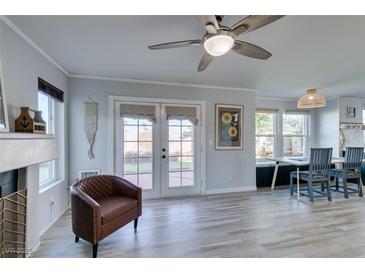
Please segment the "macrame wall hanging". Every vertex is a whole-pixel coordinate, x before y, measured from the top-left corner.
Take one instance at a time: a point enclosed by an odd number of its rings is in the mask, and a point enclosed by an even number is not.
[[[98,121],[98,103],[89,96],[89,100],[84,102],[84,129],[89,145],[88,155],[90,159],[94,158],[93,147],[94,144]]]

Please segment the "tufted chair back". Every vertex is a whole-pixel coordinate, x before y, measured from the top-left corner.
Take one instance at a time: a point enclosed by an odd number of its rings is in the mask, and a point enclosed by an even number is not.
[[[79,187],[81,191],[85,193],[95,200],[102,198],[111,196],[113,193],[113,187],[112,182],[114,181],[110,178],[113,176],[105,175],[99,175],[97,176],[92,176],[85,178],[81,180],[77,183],[77,187]]]

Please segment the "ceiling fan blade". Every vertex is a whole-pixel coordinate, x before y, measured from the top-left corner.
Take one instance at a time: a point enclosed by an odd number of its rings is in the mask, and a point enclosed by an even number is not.
[[[158,44],[147,47],[152,50],[167,49],[174,48],[187,47],[193,45],[199,45],[203,42],[202,41],[201,39],[195,39],[197,40],[192,40],[180,41]]]
[[[215,16],[213,15],[198,15],[197,17],[201,24],[207,31],[209,33],[216,33],[219,28],[219,24]]]
[[[239,54],[253,58],[265,60],[271,57],[272,55],[271,53],[260,47],[250,43],[238,40],[236,40],[232,50]]]
[[[275,21],[285,16],[282,15],[251,15],[233,25],[231,29],[232,29],[235,34],[238,35],[252,31],[262,27]]]
[[[205,53],[201,59],[198,67],[198,71],[200,72],[205,70],[213,59],[214,57],[211,55],[207,53]]]

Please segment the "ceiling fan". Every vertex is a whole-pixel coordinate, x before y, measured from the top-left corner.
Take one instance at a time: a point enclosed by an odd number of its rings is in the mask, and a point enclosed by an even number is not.
[[[271,23],[283,17],[279,15],[251,15],[234,24],[231,28],[221,25],[221,22],[224,16],[204,15],[196,16],[207,32],[204,34],[203,38],[199,39],[181,41],[165,43],[149,46],[148,48],[152,50],[166,49],[184,47],[188,47],[194,45],[203,45],[206,52],[201,59],[198,67],[198,71],[204,71],[208,66],[215,56],[221,56],[227,53],[232,49],[236,53],[253,58],[265,60],[271,57],[271,53],[260,47],[237,39],[239,35],[253,31]]]

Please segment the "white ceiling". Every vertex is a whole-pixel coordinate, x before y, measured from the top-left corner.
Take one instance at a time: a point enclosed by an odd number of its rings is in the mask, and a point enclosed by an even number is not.
[[[10,20],[71,74],[78,74],[160,81],[223,86],[256,89],[258,96],[295,98],[303,94],[306,89],[315,87],[324,95],[331,97],[340,95],[365,96],[365,16],[287,16],[273,23],[246,35],[241,35],[240,39],[256,44],[270,51],[273,55],[267,62],[245,57],[232,53],[216,58],[205,72],[197,72],[197,65],[203,53],[203,48],[195,47],[153,51],[147,49],[147,45],[203,37],[204,31],[194,16],[7,16]],[[231,25],[245,16],[225,16],[222,25]]]

